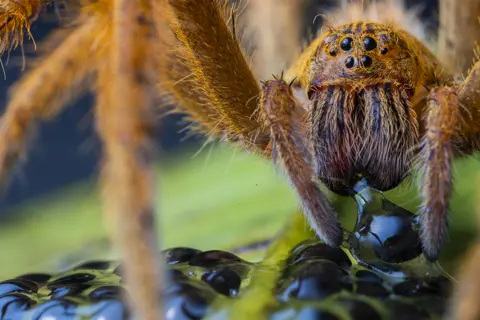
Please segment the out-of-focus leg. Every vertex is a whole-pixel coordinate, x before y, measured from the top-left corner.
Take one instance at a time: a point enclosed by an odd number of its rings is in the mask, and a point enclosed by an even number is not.
[[[457,75],[465,74],[472,65],[475,57],[474,50],[476,42],[480,42],[480,24],[479,20],[480,14],[480,1],[476,0],[439,0],[439,20],[438,47],[439,57],[443,64]]]
[[[66,37],[61,44],[40,61],[37,67],[25,74],[13,88],[10,98],[0,124],[0,179],[4,182],[10,172],[17,163],[25,158],[29,140],[34,134],[37,121],[50,119],[56,116],[69,101],[80,91],[89,75],[96,68],[91,58],[95,57],[95,49],[93,45],[95,37],[101,35],[104,26],[98,17],[93,16],[84,21]]]
[[[304,1],[292,0],[250,0],[246,6],[244,12],[240,17],[243,23],[245,32],[241,39],[245,41],[245,45],[252,53],[252,68],[256,76],[260,79],[269,79],[272,74],[279,74],[283,70],[287,70],[292,64],[300,53],[302,48],[302,10],[305,4]],[[239,5],[241,9],[245,5],[246,1],[241,1]]]
[[[139,320],[157,320],[163,318],[161,291],[163,280],[163,269],[158,257],[158,245],[156,233],[154,199],[154,181],[155,175],[152,162],[153,151],[150,142],[154,124],[152,114],[153,67],[150,63],[149,46],[151,26],[145,11],[142,11],[142,0],[114,0],[110,33],[108,40],[109,45],[104,58],[99,65],[96,110],[97,129],[104,144],[104,156],[102,170],[102,190],[105,207],[105,222],[109,225],[113,241],[121,251],[124,262],[123,270],[129,290],[132,306]]]

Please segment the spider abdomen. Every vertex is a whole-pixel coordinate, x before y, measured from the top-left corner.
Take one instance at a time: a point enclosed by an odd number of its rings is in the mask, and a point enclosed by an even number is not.
[[[313,155],[315,163],[317,177],[333,191],[345,195],[350,194],[353,186],[362,177],[366,177],[370,185],[380,190],[386,190],[396,187],[408,174],[412,163],[414,146],[418,143],[418,124],[410,102],[411,94],[401,88],[387,82],[376,86],[352,88],[341,86],[329,86],[318,88],[311,97],[310,119]]]

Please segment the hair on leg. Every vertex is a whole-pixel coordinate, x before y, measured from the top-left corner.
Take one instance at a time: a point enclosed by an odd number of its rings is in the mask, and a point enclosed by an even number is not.
[[[31,23],[35,21],[42,10],[46,5],[46,1],[42,0],[0,0],[0,55],[7,51],[13,50],[19,45],[23,43],[25,33],[31,37],[30,28]]]
[[[305,1],[301,0],[249,0],[241,17],[245,25],[245,31],[246,45],[253,43],[254,48],[252,57],[254,73],[261,79],[268,79],[272,74],[276,74],[289,67],[301,52],[302,46],[302,10],[305,5]]]
[[[259,111],[259,121],[270,130],[272,156],[280,165],[285,172],[300,201],[304,213],[315,232],[325,243],[331,246],[339,246],[343,239],[343,233],[335,211],[317,184],[313,181],[314,175],[312,167],[308,162],[308,151],[299,134],[301,127],[301,116],[296,113],[303,109],[298,107],[290,87],[284,80],[280,79],[266,81],[262,89]]]
[[[3,183],[13,167],[21,160],[26,157],[26,152],[30,138],[34,135],[36,121],[50,119],[56,116],[65,104],[81,91],[89,74],[94,70],[95,66],[91,61],[97,49],[92,46],[93,41],[102,31],[102,25],[97,17],[93,16],[84,21],[66,37],[64,41],[48,55],[32,70],[22,77],[20,81],[14,85],[10,98],[0,124],[0,176]]]
[[[430,260],[436,260],[447,235],[448,219],[448,203],[452,190],[452,180],[451,165],[453,158],[453,149],[451,140],[455,136],[459,121],[459,106],[456,89],[447,87],[439,87],[432,90],[429,96],[425,122],[426,127],[419,159],[422,171],[421,192],[424,198],[423,205],[420,215],[421,233],[424,254]]]
[[[150,26],[147,15],[148,11],[141,11],[142,2],[130,0],[113,0],[113,12],[108,49],[98,72],[96,113],[97,129],[104,144],[104,155],[101,180],[106,225],[111,225],[110,231],[113,241],[122,252],[124,276],[128,285],[133,309],[141,320],[155,320],[163,318],[161,294],[163,275],[163,265],[159,262],[154,209],[154,180],[155,175],[152,162],[152,146],[149,141],[153,130],[152,103],[153,69],[148,52]]]
[[[466,74],[471,66],[475,58],[473,49],[480,40],[480,1],[476,0],[439,0],[439,18],[438,47],[439,57],[445,67],[446,66],[457,75]]]
[[[176,46],[176,52],[183,60],[182,62],[188,72],[184,70],[175,78],[183,79],[179,75],[192,76],[187,80],[176,84],[185,87],[173,92],[178,100],[184,103],[186,99],[177,94],[196,85],[196,91],[202,92],[200,104],[211,114],[212,119],[216,120],[220,130],[215,127],[211,131],[229,140],[237,141],[247,148],[254,150],[263,150],[268,140],[268,136],[259,131],[260,125],[252,116],[256,108],[256,99],[260,91],[257,83],[245,59],[238,42],[227,25],[226,20],[231,19],[236,15],[227,9],[226,1],[217,0],[207,1],[185,0],[171,0],[170,5],[170,11],[167,16],[172,29],[182,45]],[[192,106],[190,99],[184,106]]]

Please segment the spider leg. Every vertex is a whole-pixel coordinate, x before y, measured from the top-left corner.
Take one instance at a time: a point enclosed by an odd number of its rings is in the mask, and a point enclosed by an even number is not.
[[[422,173],[421,193],[424,199],[420,215],[421,237],[425,256],[430,260],[436,260],[447,233],[448,217],[448,200],[452,192],[451,179],[451,163],[454,155],[451,141],[454,135],[459,119],[459,105],[456,90],[449,87],[439,87],[431,90],[428,99],[425,123],[425,130],[420,157],[420,162]]]
[[[292,65],[292,64],[301,52],[302,44],[302,11],[305,6],[304,1],[253,0],[249,2],[245,9],[245,13],[239,17],[245,16],[244,23],[248,41],[254,41],[253,45],[255,49],[252,58],[254,66],[254,70],[259,79],[267,79],[273,74],[279,73]]]
[[[286,122],[271,124],[268,117],[283,117],[288,120],[292,115],[289,110],[295,107],[296,103],[291,94],[291,88],[282,80],[271,81],[262,91],[260,113],[263,117],[263,121],[253,116],[256,109],[260,90],[254,77],[247,64],[239,46],[222,17],[225,1],[171,0],[170,5],[171,11],[168,16],[171,27],[181,44],[175,48],[175,54],[183,59],[184,68],[191,73],[178,75],[174,78],[179,80],[189,77],[188,81],[175,82],[177,88],[167,87],[183,105],[186,110],[195,117],[195,113],[188,109],[200,110],[199,104],[217,124],[210,131],[219,135],[226,134],[229,140],[239,140],[247,148],[261,151],[269,157],[271,150],[275,149],[281,164],[300,198],[304,212],[314,229],[324,241],[331,245],[338,245],[342,239],[342,232],[335,213],[325,197],[312,180],[313,176],[312,169],[303,157],[299,146],[302,142],[294,132],[294,127]],[[201,93],[201,101],[194,104],[192,93],[185,98],[179,93],[188,91]],[[210,126],[213,122],[202,123]],[[276,148],[272,148],[273,141]]]
[[[0,55],[6,51],[12,50],[22,43],[24,38],[25,32],[30,36],[30,26],[32,22],[36,20],[40,12],[46,4],[46,0],[23,0],[19,1],[5,0],[0,0]]]
[[[169,78],[162,81],[164,88],[173,93],[182,106],[194,119],[199,121],[213,134],[224,137],[228,140],[238,141],[248,149],[263,151],[268,141],[268,134],[260,130],[261,126],[252,116],[256,108],[256,103],[260,90],[237,41],[225,22],[225,16],[231,18],[233,13],[227,9],[227,2],[219,0],[206,1],[188,0],[171,0],[167,16],[172,29],[180,44],[174,48],[175,57],[179,57],[184,66],[165,73]],[[201,93],[196,101],[193,98],[197,92]],[[182,96],[182,92],[191,91],[186,96]],[[195,119],[199,112],[202,116]]]
[[[422,193],[424,200],[420,216],[421,228],[421,235],[425,256],[431,260],[437,259],[442,244],[445,240],[448,222],[448,200],[452,192],[451,179],[451,162],[456,155],[468,154],[480,148],[480,110],[480,62],[477,62],[462,85],[449,87],[439,87],[432,89],[429,95],[425,122],[425,131],[423,143],[423,149],[420,153],[420,163],[424,172],[422,176]]]
[[[459,282],[456,286],[449,312],[450,314],[448,318],[458,320],[475,320],[479,319],[480,313],[480,305],[478,302],[478,298],[480,295],[480,277],[479,273],[480,255],[480,244],[477,239],[477,243],[469,250],[465,256],[465,260],[458,273],[459,279],[458,277]]]
[[[466,260],[462,267],[458,272],[459,280],[456,290],[451,303],[450,314],[450,319],[461,320],[474,320],[480,318],[480,306],[477,299],[480,295],[480,275],[479,271],[480,259],[480,244],[478,240],[466,255]],[[467,139],[467,145],[471,151],[480,149],[480,124],[477,119],[480,119],[480,89],[480,62],[476,62],[470,73],[458,91],[458,100],[465,109],[463,117],[464,121],[461,131]],[[477,207],[477,230],[480,231],[480,208]]]
[[[102,192],[105,206],[104,210],[106,225],[112,226],[110,232],[115,245],[122,251],[123,265],[123,273],[129,286],[129,295],[133,309],[142,320],[163,319],[163,307],[160,295],[163,276],[163,268],[158,258],[154,203],[154,172],[152,162],[153,150],[150,140],[154,127],[152,87],[154,83],[153,69],[148,52],[149,46],[151,30],[149,21],[148,10],[142,10],[143,1],[115,0],[113,5],[109,39],[105,57],[100,61],[97,82],[96,127],[104,145],[102,173]]]
[[[8,174],[18,161],[25,158],[29,140],[34,134],[35,125],[37,120],[45,120],[55,117],[61,110],[62,106],[80,91],[89,75],[94,70],[91,61],[96,49],[91,46],[95,38],[102,32],[101,25],[96,17],[90,17],[69,34],[64,41],[47,56],[41,62],[38,66],[28,73],[15,85],[5,112],[0,122],[0,178],[4,184]]]
[[[297,112],[303,110],[295,99],[291,88],[283,79],[276,79],[265,82],[260,99],[259,119],[270,132],[271,140],[275,145],[273,149],[275,150],[274,158],[278,160],[299,198],[304,213],[308,220],[310,225],[325,243],[332,246],[338,246],[343,238],[342,229],[336,214],[329,201],[313,180],[314,174],[311,165],[307,162],[308,156],[302,140],[297,131],[302,124],[298,123],[301,118]]]
[[[475,45],[475,42],[480,42],[480,24],[478,19],[480,15],[480,2],[476,0],[439,0],[439,28],[438,47],[439,57],[444,66],[448,66],[449,69],[457,75],[465,74],[471,66],[475,57],[472,49]]]

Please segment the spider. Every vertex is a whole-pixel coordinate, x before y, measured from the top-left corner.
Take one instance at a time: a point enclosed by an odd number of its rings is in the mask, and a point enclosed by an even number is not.
[[[359,13],[359,17],[339,16],[347,21],[328,23],[303,51],[288,72],[265,81],[260,85],[249,67],[236,36],[235,10],[229,10],[226,1],[170,0],[99,0],[83,3],[61,44],[54,48],[14,88],[0,127],[0,176],[5,179],[14,166],[25,157],[29,138],[33,136],[35,122],[56,116],[65,104],[87,87],[96,93],[96,128],[104,144],[102,183],[107,225],[112,225],[111,235],[126,259],[125,272],[133,304],[143,319],[157,319],[162,312],[158,287],[163,281],[162,267],[156,259],[157,241],[154,226],[153,189],[151,169],[152,149],[148,141],[154,124],[153,112],[161,92],[167,92],[176,104],[179,111],[187,113],[195,123],[191,128],[236,143],[246,149],[271,159],[282,168],[296,193],[306,218],[319,237],[330,246],[338,246],[342,240],[342,229],[332,205],[319,187],[320,183],[339,195],[350,195],[356,182],[363,177],[376,189],[388,190],[397,186],[409,176],[417,164],[422,170],[420,186],[424,202],[420,214],[423,251],[428,260],[436,260],[446,235],[449,199],[451,192],[451,162],[455,156],[470,153],[478,149],[480,126],[475,120],[480,118],[478,89],[480,63],[476,63],[464,81],[457,81],[451,69],[432,53],[424,43],[408,32],[408,26],[372,17],[357,3],[349,4],[351,11]],[[24,32],[47,3],[41,0],[2,0],[0,4],[1,38],[2,50],[9,50],[22,41]],[[464,273],[470,275],[459,289],[454,319],[469,319],[465,314],[475,308],[468,282],[475,278],[474,266],[480,259],[477,252]]]

